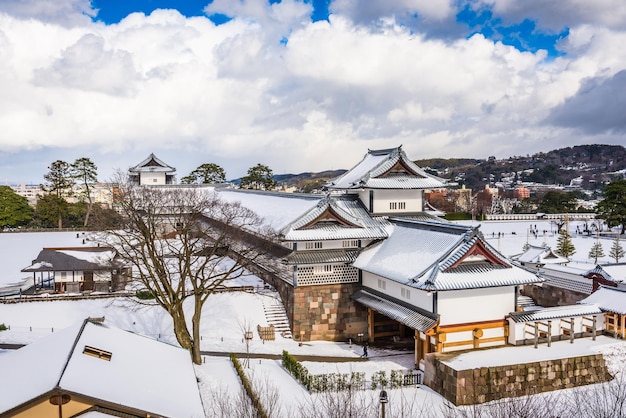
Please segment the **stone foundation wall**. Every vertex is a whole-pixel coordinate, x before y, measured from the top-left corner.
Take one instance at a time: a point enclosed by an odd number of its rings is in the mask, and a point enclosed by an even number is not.
[[[348,284],[341,284],[297,287],[293,289],[293,330],[294,339],[299,339],[301,335],[303,341],[317,340],[344,341],[350,338],[356,340],[358,332],[367,335],[367,309],[355,303],[349,298],[361,287],[357,282]]]
[[[540,286],[530,285],[524,286],[521,290],[522,295],[531,297],[537,305],[547,307],[574,305],[579,301],[589,296],[588,294],[569,290],[563,288],[555,287],[544,283]]]
[[[601,354],[597,354],[529,363],[480,368],[467,370],[455,370],[444,363],[446,358],[450,358],[452,354],[441,354],[433,353],[426,356],[425,366],[424,383],[456,405],[466,405],[477,404],[508,397],[515,397],[603,382],[612,379],[606,368],[604,359]]]

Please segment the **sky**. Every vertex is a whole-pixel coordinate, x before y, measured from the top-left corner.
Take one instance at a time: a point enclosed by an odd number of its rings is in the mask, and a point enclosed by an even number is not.
[[[179,179],[203,163],[221,164],[230,180],[245,175],[248,168],[261,162],[278,174],[350,168],[369,150],[402,146],[410,158],[505,158],[583,144],[626,144],[626,3],[622,0],[525,0],[282,0],[1,0],[0,11],[0,182],[40,184],[51,163],[88,157],[97,165],[99,181],[111,179],[116,170],[127,170],[153,153],[177,170]]]

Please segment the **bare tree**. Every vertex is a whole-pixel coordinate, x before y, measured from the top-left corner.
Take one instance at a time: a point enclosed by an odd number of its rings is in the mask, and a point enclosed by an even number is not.
[[[249,238],[257,236],[244,232],[260,228],[261,220],[255,213],[239,204],[222,201],[212,189],[173,187],[166,188],[132,185],[123,174],[118,174],[117,188],[114,192],[116,209],[124,216],[125,226],[122,230],[108,231],[109,240],[117,249],[121,257],[132,267],[131,280],[138,287],[148,291],[154,296],[154,302],[164,308],[173,319],[174,333],[179,344],[190,351],[193,363],[201,364],[200,345],[200,328],[202,308],[212,293],[227,283],[247,273],[246,267],[262,254],[265,241],[257,238],[254,242]],[[186,313],[183,305],[191,305],[191,319]]]

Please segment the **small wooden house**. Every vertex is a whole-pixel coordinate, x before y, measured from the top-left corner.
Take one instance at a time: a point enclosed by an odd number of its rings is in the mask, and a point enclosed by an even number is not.
[[[45,289],[53,289],[57,292],[65,292],[72,293],[96,291],[103,292],[122,290],[126,282],[126,269],[117,256],[116,250],[110,247],[61,247],[57,248],[43,248],[31,265],[20,271],[33,273],[33,282],[34,290]]]

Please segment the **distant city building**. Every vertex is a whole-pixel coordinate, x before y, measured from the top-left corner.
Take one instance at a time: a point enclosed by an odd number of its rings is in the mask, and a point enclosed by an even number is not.
[[[514,190],[514,197],[521,201],[522,200],[530,198],[530,189],[529,189],[523,185],[517,185]]]
[[[41,187],[41,185],[27,185],[23,183],[18,186],[10,186],[14,191],[17,194],[26,198],[28,202],[28,204],[35,207],[39,196],[45,194],[44,190]]]

